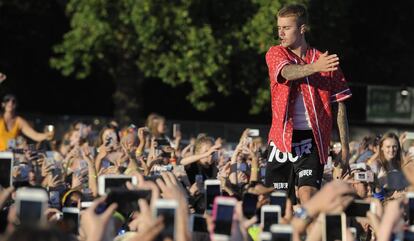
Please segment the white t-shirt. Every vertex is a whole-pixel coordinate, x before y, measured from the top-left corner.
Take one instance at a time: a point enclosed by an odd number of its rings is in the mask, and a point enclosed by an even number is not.
[[[294,106],[293,123],[293,128],[296,130],[309,130],[311,129],[311,125],[309,115],[304,104],[304,101],[303,96],[301,92],[299,92],[296,98]]]

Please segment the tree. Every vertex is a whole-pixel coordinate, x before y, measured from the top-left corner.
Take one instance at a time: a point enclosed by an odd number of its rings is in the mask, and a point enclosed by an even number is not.
[[[219,1],[197,0],[120,0],[116,1],[106,0],[70,0],[67,5],[67,13],[71,19],[71,30],[64,35],[62,43],[54,47],[56,56],[51,59],[51,65],[66,75],[75,74],[77,78],[85,78],[94,69],[107,72],[115,82],[117,88],[114,97],[117,118],[127,122],[135,119],[139,113],[141,100],[139,99],[142,83],[153,78],[159,78],[165,83],[173,86],[186,85],[190,87],[190,91],[186,98],[199,110],[203,111],[215,105],[214,101],[211,97],[213,93],[228,95],[234,91],[241,91],[247,95],[252,95],[252,113],[258,113],[269,99],[266,67],[264,63],[264,53],[274,42],[274,14],[284,1],[264,0],[237,0]]]

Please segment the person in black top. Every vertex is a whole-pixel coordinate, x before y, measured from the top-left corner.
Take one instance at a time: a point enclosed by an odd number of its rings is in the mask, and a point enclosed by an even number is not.
[[[213,138],[204,136],[197,139],[195,145],[195,155],[183,158],[179,164],[184,165],[187,173],[187,175],[191,184],[195,183],[196,179],[196,175],[202,175],[204,181],[207,179],[216,179],[218,171],[216,160],[217,162],[217,152],[221,147],[221,143],[215,144]]]

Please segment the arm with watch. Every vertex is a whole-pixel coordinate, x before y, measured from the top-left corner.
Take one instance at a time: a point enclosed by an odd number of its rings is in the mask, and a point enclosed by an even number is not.
[[[294,230],[300,234],[304,233],[309,224],[313,222],[317,218],[320,213],[326,213],[343,211],[355,197],[350,194],[354,193],[354,192],[351,186],[345,182],[340,180],[336,180],[327,184],[318,192],[307,202],[305,203],[294,212],[294,217],[292,221],[292,225],[294,228]]]

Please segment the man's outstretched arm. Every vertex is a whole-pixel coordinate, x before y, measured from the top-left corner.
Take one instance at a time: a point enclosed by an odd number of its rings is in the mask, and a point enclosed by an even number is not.
[[[328,52],[324,52],[326,53],[321,54],[317,61],[313,63],[304,65],[294,64],[290,64],[283,67],[281,71],[281,75],[284,79],[289,80],[293,80],[300,79],[318,72],[324,72],[337,71],[339,63],[339,59],[336,54],[328,55]]]
[[[342,153],[341,159],[344,164],[348,164],[349,158],[349,131],[346,107],[345,103],[341,102],[338,102],[336,108],[332,108],[334,109],[334,114],[336,114],[336,117],[339,134],[339,135],[342,148],[341,154]]]

